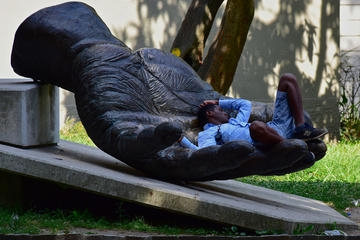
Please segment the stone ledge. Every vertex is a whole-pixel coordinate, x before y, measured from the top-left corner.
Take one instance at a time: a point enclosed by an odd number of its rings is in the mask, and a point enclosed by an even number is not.
[[[56,144],[59,140],[59,105],[58,88],[51,85],[37,84],[29,79],[0,79],[0,142],[23,147],[30,147],[42,145]]]

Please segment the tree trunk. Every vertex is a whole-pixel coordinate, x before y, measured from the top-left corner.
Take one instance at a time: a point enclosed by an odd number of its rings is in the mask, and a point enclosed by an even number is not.
[[[246,41],[248,31],[254,15],[254,4],[253,0],[228,0],[222,20],[221,27],[216,38],[211,46],[205,59],[198,71],[199,76],[204,80],[211,84],[215,90],[222,94],[226,94],[233,80],[233,77],[235,73],[239,59]]]
[[[202,63],[203,54],[205,43],[211,29],[215,16],[223,1],[224,0],[193,0],[189,8],[180,28],[171,48],[173,53],[178,56],[182,58],[196,71],[198,70]]]

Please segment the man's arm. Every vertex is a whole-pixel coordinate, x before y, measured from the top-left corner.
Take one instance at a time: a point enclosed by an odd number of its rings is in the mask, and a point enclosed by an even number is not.
[[[189,148],[197,150],[201,148],[207,147],[210,146],[217,145],[215,138],[213,135],[212,131],[202,131],[204,132],[200,132],[198,138],[198,142],[199,146],[194,145],[192,142],[191,142],[184,136],[178,140],[181,146],[186,147],[184,148]]]
[[[222,108],[224,109],[237,110],[238,112],[236,119],[241,122],[248,122],[251,112],[251,102],[245,99],[222,99],[220,100],[205,100],[200,106],[202,107],[208,104],[214,104],[218,105]]]
[[[236,119],[241,122],[248,122],[251,112],[251,102],[247,100],[243,99],[224,99],[226,100],[221,100],[219,101],[219,105],[221,108],[226,109],[237,110],[238,112]]]
[[[214,128],[210,128],[206,130],[199,133],[198,136],[198,142],[199,148],[202,148],[210,146],[217,145],[217,143],[215,137],[216,133],[212,130],[214,130]]]
[[[189,148],[197,150],[201,148],[207,147],[210,146],[217,145],[215,138],[215,137],[208,133],[201,132],[204,134],[199,134],[199,138],[198,140],[199,146],[194,145],[193,143],[189,141],[186,137],[181,137],[183,138],[179,141],[180,145],[186,148]]]
[[[179,143],[184,147],[187,148],[189,148],[197,150],[199,149],[199,147],[190,142],[186,137],[182,137],[182,138]]]

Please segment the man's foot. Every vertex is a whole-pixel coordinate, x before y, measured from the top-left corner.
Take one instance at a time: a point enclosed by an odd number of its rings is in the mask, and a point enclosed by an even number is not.
[[[323,136],[328,133],[328,131],[323,129],[319,129],[315,128],[310,125],[306,123],[303,124],[303,125],[296,127],[293,134],[293,138],[300,139],[306,141],[307,141],[319,138]]]

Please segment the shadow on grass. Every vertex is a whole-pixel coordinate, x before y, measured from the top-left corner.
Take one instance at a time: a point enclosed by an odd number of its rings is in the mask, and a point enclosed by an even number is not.
[[[49,230],[56,232],[60,230],[68,231],[75,227],[102,229],[110,229],[125,230],[145,232],[154,232],[168,234],[192,234],[201,235],[210,234],[237,235],[241,234],[252,235],[256,235],[256,231],[224,224],[180,213],[172,212],[153,207],[96,194],[62,184],[42,180],[24,176],[16,176],[12,179],[16,179],[22,184],[15,186],[19,188],[15,194],[6,193],[9,197],[6,202],[2,200],[0,194],[0,233],[39,233],[44,227]],[[8,222],[16,216],[15,222],[19,226],[10,226]],[[37,222],[37,224],[29,223],[30,221]],[[19,200],[14,202],[14,198]],[[4,174],[9,177],[10,174]]]

